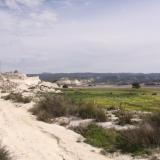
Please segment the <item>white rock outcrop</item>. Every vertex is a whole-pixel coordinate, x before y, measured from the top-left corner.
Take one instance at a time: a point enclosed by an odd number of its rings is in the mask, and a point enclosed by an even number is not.
[[[43,81],[40,80],[38,76],[36,77],[29,77],[26,75],[17,71],[16,72],[12,72],[2,73],[0,75],[0,88],[2,91],[6,91],[23,92],[31,92],[35,93],[40,92],[52,92],[61,93],[61,90],[55,90],[59,88],[59,87],[56,83],[52,83]]]
[[[82,86],[83,85],[84,86],[89,84],[94,81],[92,80],[94,79],[70,79],[66,77],[67,78],[60,78],[56,83],[60,85],[76,86]]]

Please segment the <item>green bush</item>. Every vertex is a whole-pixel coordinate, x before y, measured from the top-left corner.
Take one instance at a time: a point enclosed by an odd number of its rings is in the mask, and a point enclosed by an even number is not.
[[[137,128],[123,131],[120,132],[120,136],[117,142],[117,148],[121,149],[121,151],[126,152],[137,154],[149,153],[151,150],[151,149],[160,147],[160,113],[155,113],[151,115],[150,115],[146,118],[145,118],[143,123],[138,127]]]
[[[86,142],[94,146],[98,147],[103,148],[108,151],[112,151],[115,150],[115,146],[114,145],[116,142],[117,136],[118,138],[118,133],[117,133],[113,130],[106,130],[101,127],[94,124],[93,124],[89,126],[88,127],[88,128],[84,135],[86,138],[85,142]]]
[[[108,130],[94,124],[92,124],[85,128],[80,126],[76,128],[73,130],[81,134],[86,138],[85,142],[90,144],[96,147],[99,147],[103,149],[103,154],[107,151],[112,152],[116,151],[120,151],[124,153],[131,153],[134,155],[138,155],[147,154],[151,153],[152,149],[159,148],[160,146],[160,113],[157,113],[152,115],[147,118],[146,122],[142,123],[139,127],[133,129],[118,131],[108,129]]]
[[[71,100],[67,97],[62,95],[46,95],[42,98],[41,98],[39,102],[31,109],[29,110],[35,115],[36,115],[38,120],[41,120],[46,122],[50,122],[53,118],[63,116],[67,116],[76,112],[75,106]]]
[[[30,103],[31,101],[31,97],[23,97],[21,93],[11,93],[8,95],[1,98],[4,98],[6,100],[11,100],[15,102],[22,103]]]
[[[117,148],[121,149],[121,151],[126,152],[128,152],[136,154],[149,153],[150,150],[149,149],[155,148],[160,146],[160,139],[159,134],[160,136],[160,130],[151,126],[148,124],[146,124],[136,129],[130,130],[128,130],[120,132],[120,137],[117,144]]]
[[[132,82],[132,88],[138,89],[142,87],[141,86],[138,82],[134,82],[133,84]]]
[[[155,92],[151,94],[154,96],[158,94]]]
[[[81,104],[80,104],[79,108],[79,112],[78,112],[80,117],[85,118],[92,118],[99,122],[107,121],[106,120],[106,115],[104,110],[96,105],[92,103],[83,103]]]
[[[69,88],[67,84],[65,84],[64,83],[63,88]]]
[[[86,104],[87,103],[82,103],[79,105],[74,102],[68,97],[64,95],[54,95],[48,94],[50,95],[44,95],[44,97],[40,99],[40,100],[30,111],[35,115],[36,115],[38,120],[41,120],[47,122],[52,121],[52,119],[57,117],[73,115],[74,116],[78,116],[82,118],[92,118],[97,120],[95,121],[105,121],[106,119],[106,115],[103,109],[100,108],[95,105],[90,103]]]
[[[96,147],[103,148],[105,152],[106,151],[112,152],[115,151],[116,147],[115,149],[116,146],[115,146],[117,139],[119,135],[119,133],[113,130],[106,130],[103,128],[95,124],[93,124],[89,125],[89,126],[85,128],[81,126],[79,126],[75,128],[73,128],[74,131],[78,133],[83,135],[85,138],[85,142],[92,145]]]

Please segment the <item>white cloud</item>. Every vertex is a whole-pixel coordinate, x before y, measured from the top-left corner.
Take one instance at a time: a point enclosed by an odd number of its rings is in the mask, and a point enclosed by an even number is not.
[[[43,4],[44,0],[15,0],[17,4],[18,3],[24,5],[28,7],[36,7]]]
[[[8,9],[0,9],[0,47],[1,51],[0,56],[6,69],[14,69],[18,67],[27,72],[41,72],[45,71],[56,72],[68,72],[85,71],[104,72],[133,71],[144,72],[157,71],[154,69],[160,67],[158,60],[160,57],[159,53],[160,49],[160,31],[159,33],[160,24],[159,20],[160,14],[158,5],[153,4],[146,7],[141,6],[133,7],[126,6],[126,10],[122,10],[118,7],[112,10],[106,8],[103,10],[93,3],[96,1],[99,2],[99,0],[86,0],[53,0],[51,4],[44,3],[40,0],[16,0],[14,1],[8,0]],[[90,10],[82,10],[85,8],[89,7],[91,1],[91,5],[95,5],[96,11],[94,12]],[[81,2],[85,2],[87,3],[82,3],[85,7],[77,5]],[[60,4],[64,7],[57,7],[56,3]],[[152,62],[152,66],[149,66]],[[0,4],[2,6],[5,4]]]
[[[57,21],[57,14],[51,11],[45,10],[44,11],[38,12],[33,12],[29,14],[29,20],[30,18],[33,22],[37,22],[37,25],[39,26],[43,25],[42,26],[46,25],[49,26],[51,24],[55,24],[53,23]]]
[[[5,2],[9,8],[13,8],[10,10],[11,9],[6,9],[0,10],[0,30],[5,31],[11,32],[17,35],[30,34],[31,34],[38,30],[39,29],[43,29],[50,28],[54,27],[55,22],[57,22],[58,18],[57,13],[52,9],[53,10],[50,9],[38,7],[43,1],[44,0],[5,0]],[[29,10],[20,5],[22,4],[29,7],[35,7],[35,9],[31,8]]]
[[[20,5],[22,5],[26,7],[32,8],[37,7],[41,5],[42,5],[42,4],[44,0],[4,0],[4,3],[11,9],[20,9]]]

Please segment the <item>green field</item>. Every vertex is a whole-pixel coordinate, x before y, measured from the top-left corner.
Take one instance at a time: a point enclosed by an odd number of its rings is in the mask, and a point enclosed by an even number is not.
[[[65,89],[63,90],[65,94],[69,96],[73,99],[78,102],[81,101],[89,102],[90,101],[94,102],[104,107],[123,107],[128,110],[134,110],[153,111],[160,111],[160,88],[140,89],[120,88],[83,88],[79,89]]]

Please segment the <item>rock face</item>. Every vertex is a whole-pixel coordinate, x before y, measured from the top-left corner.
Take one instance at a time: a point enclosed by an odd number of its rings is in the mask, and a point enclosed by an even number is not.
[[[60,93],[60,90],[56,91],[59,87],[58,85],[54,83],[46,82],[40,80],[39,77],[26,77],[28,76],[24,74],[17,71],[16,72],[12,72],[2,73],[0,75],[0,88],[2,91],[9,92],[11,91],[16,92],[31,92],[35,93],[40,92],[56,92]]]

